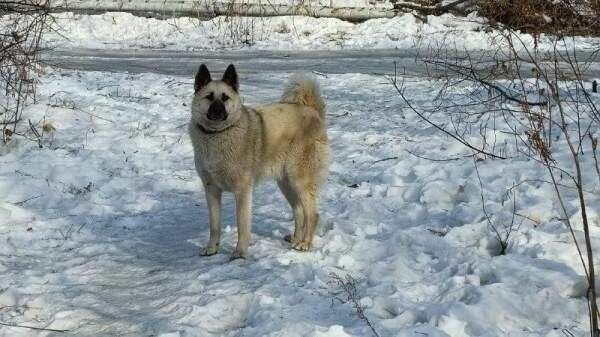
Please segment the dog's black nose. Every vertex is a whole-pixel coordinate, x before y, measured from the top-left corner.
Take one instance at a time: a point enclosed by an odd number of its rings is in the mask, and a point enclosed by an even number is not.
[[[217,100],[215,100],[209,107],[207,115],[207,118],[212,121],[223,121],[227,119],[228,115],[228,114],[224,105],[221,101]]]

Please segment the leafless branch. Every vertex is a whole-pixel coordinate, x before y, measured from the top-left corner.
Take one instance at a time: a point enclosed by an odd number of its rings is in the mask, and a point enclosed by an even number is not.
[[[580,1],[562,0],[556,1],[534,0],[513,1],[509,0],[476,0],[475,4],[489,20],[481,28],[495,33],[497,48],[474,53],[461,50],[449,42],[421,51],[417,61],[423,63],[435,87],[434,98],[424,106],[408,99],[403,78],[397,80],[396,68],[392,82],[404,104],[422,120],[460,143],[477,155],[531,162],[544,169],[553,188],[561,220],[570,232],[588,283],[588,300],[591,337],[600,337],[593,253],[588,212],[589,204],[600,185],[600,171],[597,133],[600,128],[600,116],[597,96],[591,94],[587,72],[600,53],[600,47],[583,59],[576,43],[576,34],[600,35],[600,2],[584,0]],[[475,171],[481,191],[482,212],[491,231],[500,244],[502,253],[506,251],[511,233],[517,231],[524,218],[539,225],[540,221],[519,213],[517,209],[515,190],[520,183],[507,188],[507,198],[512,198],[512,216],[502,228],[498,226],[497,217],[488,212],[484,191],[486,187],[480,175],[478,162],[474,160]],[[570,219],[576,214],[581,215],[583,239],[578,240]],[[531,32],[533,40],[523,38],[522,30]],[[583,172],[594,172],[598,179],[589,179]],[[544,37],[544,48],[540,48],[541,33],[552,33]],[[438,2],[433,0],[428,5],[435,6]],[[432,158],[419,154],[426,159]]]
[[[26,325],[11,324],[9,323],[0,322],[0,325],[9,327],[18,328],[32,329],[33,330],[46,331],[64,333],[70,331],[68,330],[58,329],[54,329],[37,327]]]
[[[18,130],[19,122],[23,120],[22,116],[24,108],[31,100],[35,100],[36,85],[37,81],[35,77],[39,60],[39,56],[42,49],[41,44],[42,35],[49,29],[52,19],[49,12],[49,2],[45,0],[15,0],[11,1],[1,1],[0,6],[0,14],[4,15],[3,33],[0,34],[0,82],[3,93],[0,97],[0,125],[2,129],[3,142],[9,142],[13,135],[23,134]],[[25,138],[40,139],[34,132],[33,136]]]
[[[360,302],[360,296],[357,289],[357,281],[351,275],[347,274],[343,277],[335,273],[330,273],[331,283],[341,290],[341,292],[345,295],[345,302],[350,302],[352,305],[358,318],[365,322],[375,337],[381,337],[377,331],[371,321],[369,320],[364,311],[364,306]],[[344,300],[340,301],[344,302]]]

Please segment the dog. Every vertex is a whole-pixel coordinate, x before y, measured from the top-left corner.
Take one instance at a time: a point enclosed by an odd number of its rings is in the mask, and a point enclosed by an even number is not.
[[[266,179],[275,179],[282,193],[292,208],[295,226],[293,234],[285,237],[295,250],[309,251],[319,218],[317,203],[318,191],[327,178],[330,152],[327,133],[325,106],[318,84],[313,77],[297,75],[291,76],[279,102],[253,108],[243,105],[239,92],[238,74],[233,64],[228,66],[221,80],[213,80],[207,67],[202,63],[195,77],[189,132],[194,150],[195,166],[204,186],[209,212],[210,237],[207,247],[201,250],[200,255],[209,256],[218,253],[220,239],[221,217],[221,192],[231,192],[235,195],[238,241],[231,259],[247,257],[251,234],[251,214],[253,190],[257,183]]]

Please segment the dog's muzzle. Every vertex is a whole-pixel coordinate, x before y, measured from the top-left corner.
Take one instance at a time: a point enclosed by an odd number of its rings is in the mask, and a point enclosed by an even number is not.
[[[208,120],[215,121],[224,121],[228,118],[228,114],[224,105],[221,101],[217,100],[215,100],[209,107],[207,114],[207,116]]]

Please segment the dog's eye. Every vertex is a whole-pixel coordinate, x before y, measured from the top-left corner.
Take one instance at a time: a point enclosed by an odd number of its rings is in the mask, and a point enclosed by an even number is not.
[[[214,100],[214,93],[211,92],[209,95],[205,96],[205,98],[211,101]]]
[[[227,101],[229,98],[229,96],[228,96],[224,93],[223,92],[221,99],[223,102]]]

